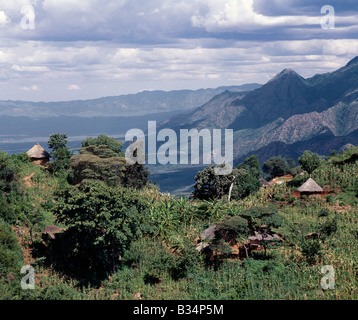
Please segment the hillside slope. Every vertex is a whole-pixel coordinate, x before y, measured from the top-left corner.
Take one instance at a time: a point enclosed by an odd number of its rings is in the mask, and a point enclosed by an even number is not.
[[[183,128],[212,129],[225,129],[230,128],[234,130],[234,154],[236,159],[240,159],[247,155],[274,145],[280,145],[282,150],[286,149],[287,156],[295,157],[297,152],[291,146],[300,142],[300,148],[312,149],[319,152],[340,148],[336,141],[342,141],[342,145],[347,141],[342,137],[348,137],[358,129],[358,56],[342,68],[334,72],[315,76],[306,80],[291,69],[285,69],[263,86],[248,93],[225,92],[215,97],[186,116],[176,116],[161,125],[175,129]],[[326,142],[324,150],[318,146],[321,139]],[[325,140],[330,135],[331,144]],[[355,135],[350,142],[354,143]],[[316,141],[313,145],[312,140]]]
[[[236,92],[249,91],[261,86],[257,84],[249,84],[240,86],[221,87],[214,89],[184,90],[168,91],[145,91],[135,94],[125,95],[88,100],[53,102],[47,102],[7,101],[0,101],[0,116],[8,116],[15,117],[20,116],[35,119],[62,116],[92,117],[131,116],[137,116],[167,112],[188,110],[198,107],[208,101],[213,97],[227,90]]]

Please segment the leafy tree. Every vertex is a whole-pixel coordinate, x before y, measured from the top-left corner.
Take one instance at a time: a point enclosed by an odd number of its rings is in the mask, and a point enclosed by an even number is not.
[[[335,157],[339,155],[337,151],[336,150],[332,150],[329,157]]]
[[[262,171],[260,163],[257,156],[253,155],[244,160],[244,162],[238,166],[239,169],[242,168],[249,172],[252,176],[258,179],[260,179],[262,175]]]
[[[19,220],[23,222],[30,227],[30,225],[39,222],[32,219],[32,213],[34,210],[30,203],[29,197],[20,190],[18,183],[18,178],[17,173],[21,166],[20,161],[16,156],[9,156],[5,153],[0,153],[0,218],[6,222],[11,224],[15,224]]]
[[[296,167],[296,163],[294,159],[290,158],[286,160],[288,161],[287,162],[289,169],[290,167],[290,170],[294,169]]]
[[[17,183],[16,170],[12,163],[11,159],[6,153],[2,152],[0,154],[0,194],[3,192],[8,193],[13,190],[17,191]]]
[[[127,164],[124,157],[124,153],[121,149],[123,145],[121,141],[106,136],[102,134],[96,138],[88,138],[82,141],[82,148],[79,150],[80,154],[72,158],[71,165],[71,171],[72,181],[75,185],[85,180],[100,180],[111,186],[121,185],[129,188],[140,189],[147,185],[149,177],[149,173],[147,169],[144,165],[135,163],[134,165]]]
[[[265,162],[263,166],[263,169],[264,173],[268,174],[271,179],[275,178],[276,177],[285,175],[289,173],[290,172],[290,168],[288,164],[286,159],[285,159],[280,156],[276,157],[273,157]]]
[[[238,169],[239,170],[234,170],[233,174],[236,176],[232,194],[232,198],[237,200],[242,199],[243,199],[248,196],[252,193],[258,191],[261,185],[261,183],[259,179],[255,176],[246,170]]]
[[[105,158],[113,157],[118,156],[124,157],[124,152],[122,151],[123,143],[120,141],[109,137],[101,133],[97,138],[87,138],[81,142],[82,148],[80,149],[80,153],[91,153],[98,156]]]
[[[19,245],[16,237],[12,230],[10,225],[0,219],[0,276],[2,277],[10,273],[18,274],[23,264],[23,255],[21,249]]]
[[[93,180],[102,181],[111,186],[120,185],[122,180],[124,176],[125,164],[125,160],[119,157],[105,158],[101,158],[97,156],[89,154],[78,154],[71,159],[71,169],[70,173],[72,180],[72,184],[78,184],[84,181],[89,180]]]
[[[57,151],[60,149],[66,148],[67,147],[68,139],[67,141],[68,135],[66,134],[57,133],[51,135],[49,140],[48,143],[49,148],[53,150],[53,151]]]
[[[80,154],[89,154],[97,156],[101,158],[106,158],[119,157],[119,154],[110,149],[105,146],[86,146],[88,147],[84,147],[79,150]]]
[[[122,185],[129,188],[140,189],[141,189],[147,185],[149,180],[149,171],[144,165],[136,163],[132,165],[126,163],[124,171],[124,175],[122,181]]]
[[[240,216],[248,221],[249,232],[252,234],[256,231],[260,230],[263,225],[267,228],[276,228],[280,227],[284,219],[278,214],[277,210],[273,207],[253,207],[243,211]]]
[[[215,251],[220,252],[224,254],[231,254],[232,252],[230,245],[234,245],[239,241],[245,240],[249,234],[249,228],[247,220],[239,216],[232,217],[227,217],[222,220],[216,224],[215,237],[212,241],[210,248]]]
[[[298,160],[303,170],[307,171],[311,177],[312,172],[318,168],[321,164],[322,160],[321,162],[319,155],[311,152],[312,151],[305,151],[304,153]]]
[[[70,150],[67,145],[68,141],[67,138],[68,138],[67,134],[62,134],[58,133],[56,134],[52,134],[49,139],[48,144],[49,148],[53,150],[51,153],[53,159],[53,163],[52,161],[49,166],[49,171],[53,173],[62,171],[67,170],[70,166],[70,158],[74,155]]]
[[[85,273],[90,272],[94,273],[99,272],[114,272],[120,257],[133,241],[141,235],[143,222],[149,211],[148,205],[136,191],[125,189],[120,187],[112,188],[97,182],[91,182],[78,189],[73,187],[62,190],[57,194],[57,203],[53,210],[58,223],[69,226],[64,235],[67,240],[66,248],[69,262],[74,266],[73,269]]]
[[[215,250],[225,253],[230,253],[230,249],[229,244],[233,245],[238,241],[245,241],[249,235],[253,235],[258,231],[263,237],[260,243],[264,246],[266,254],[266,250],[274,240],[266,241],[267,236],[272,234],[271,228],[277,228],[281,226],[283,219],[278,213],[277,210],[271,207],[253,207],[245,210],[238,216],[230,217],[226,217],[221,221],[216,224],[215,237],[210,247]],[[247,257],[248,255],[248,248],[244,245],[246,252]],[[276,240],[273,242],[281,242]]]
[[[239,216],[234,216],[236,217],[228,217],[224,219],[218,223],[216,225],[215,237],[217,238],[221,238],[225,240],[225,242],[231,243],[235,241],[239,236],[247,237],[249,232],[249,228],[247,220]]]
[[[180,224],[180,217],[178,213],[177,207],[175,205],[175,201],[165,200],[160,201],[156,203],[151,209],[149,218],[151,222],[155,229],[155,237],[159,237],[163,240],[167,240],[177,231]]]
[[[229,189],[233,178],[232,174],[230,175],[215,175],[215,166],[209,166],[202,171],[198,172],[195,178],[196,182],[194,188],[193,197],[200,200],[219,199],[223,197],[228,195]]]
[[[91,154],[78,154],[71,159],[70,170],[71,181],[73,184],[77,184],[91,180],[103,181],[110,186],[119,186],[119,185],[130,188],[139,189],[143,188],[148,182],[149,174],[147,170],[143,165],[137,164],[131,165],[127,164],[125,159],[117,156],[108,158],[104,158]]]
[[[236,199],[242,199],[246,197],[251,193],[256,191],[261,187],[260,179],[262,172],[259,162],[256,156],[252,156],[248,158],[228,175],[222,176],[216,175],[214,170],[215,166],[208,167],[197,174],[195,178],[196,182],[194,189],[193,197],[197,199],[206,200],[213,199],[213,200],[225,197]]]

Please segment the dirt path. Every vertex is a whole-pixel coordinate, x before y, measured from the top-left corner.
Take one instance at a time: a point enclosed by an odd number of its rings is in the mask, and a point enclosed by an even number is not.
[[[24,177],[23,180],[25,184],[26,187],[32,187],[33,185],[32,177],[34,176],[35,172],[32,173],[28,176]]]

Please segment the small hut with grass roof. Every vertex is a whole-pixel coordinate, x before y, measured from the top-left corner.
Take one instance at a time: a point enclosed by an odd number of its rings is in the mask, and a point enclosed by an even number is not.
[[[301,187],[297,189],[301,196],[305,195],[308,196],[321,194],[324,190],[311,178],[309,178]]]
[[[26,152],[29,157],[30,161],[36,165],[45,166],[50,160],[51,155],[38,144],[35,144],[30,150]]]
[[[272,186],[270,183],[265,180],[266,179],[261,178],[260,181],[262,183],[261,188],[266,188],[264,189],[268,188],[271,188]]]

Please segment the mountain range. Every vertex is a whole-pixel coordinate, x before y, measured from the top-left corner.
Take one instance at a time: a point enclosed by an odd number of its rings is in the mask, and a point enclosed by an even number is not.
[[[358,144],[358,56],[345,66],[334,72],[317,75],[313,77],[305,79],[291,69],[285,69],[264,85],[247,93],[226,91],[216,96],[200,107],[185,115],[177,115],[170,119],[161,123],[161,126],[178,130],[182,128],[211,129],[234,129],[234,157],[238,163],[248,155],[257,154],[262,162],[275,155],[280,155],[296,159],[307,149],[326,155],[348,143]]]
[[[155,120],[160,124],[160,128],[183,129],[234,129],[234,154],[235,165],[254,153],[262,163],[273,156],[281,155],[287,158],[297,159],[306,149],[324,155],[329,155],[332,150],[337,150],[349,143],[358,145],[358,56],[337,71],[318,75],[306,79],[290,69],[285,69],[264,85],[255,84],[195,90],[161,91],[145,91],[137,94],[88,100],[56,102],[48,102],[0,101],[0,149],[10,152],[20,152],[28,150],[36,141],[46,143],[50,134],[58,132],[68,133],[73,148],[78,148],[82,139],[87,136],[96,136],[101,133],[116,137],[123,137],[126,131],[133,128],[146,129],[148,120]],[[172,168],[152,168],[153,176],[164,192],[190,192],[197,168],[176,166]]]
[[[26,117],[32,119],[39,119],[65,116],[66,117],[82,117],[86,118],[101,117],[120,117],[143,116],[143,115],[188,110],[198,107],[205,103],[213,97],[227,90],[238,92],[250,91],[261,86],[258,84],[246,84],[246,85],[193,90],[157,91],[145,91],[134,94],[124,95],[88,100],[49,102],[9,101],[0,101],[0,116],[20,117]]]

